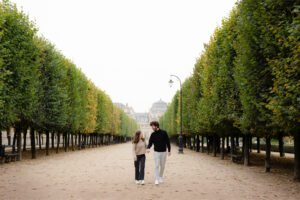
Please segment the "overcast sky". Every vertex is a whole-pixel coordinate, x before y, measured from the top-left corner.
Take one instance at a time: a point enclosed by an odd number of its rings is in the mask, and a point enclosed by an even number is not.
[[[223,18],[227,16],[237,0],[12,0],[34,21],[39,29],[39,34],[50,40],[65,56],[69,58],[99,87],[107,92],[114,102],[128,103],[138,112],[145,112],[151,107],[152,103],[161,99],[169,103],[180,84],[175,84],[171,89],[168,83],[170,74],[175,74],[181,77],[183,81],[191,75],[196,59],[201,53],[203,49],[203,43],[207,43],[215,28],[220,25]]]

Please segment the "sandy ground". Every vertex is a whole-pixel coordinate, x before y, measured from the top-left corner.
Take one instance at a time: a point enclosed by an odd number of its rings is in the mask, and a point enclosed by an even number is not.
[[[150,200],[158,199],[173,200],[182,199],[186,200],[197,199],[205,200],[206,199],[216,200],[237,199],[251,200],[258,199],[276,199],[293,200],[300,199],[300,183],[296,183],[292,181],[290,176],[279,173],[274,173],[266,174],[262,167],[254,166],[250,167],[234,164],[227,160],[221,160],[205,154],[186,150],[184,155],[178,155],[176,147],[173,145],[173,153],[167,160],[165,175],[165,182],[158,186],[154,186],[154,168],[153,153],[147,154],[146,167],[146,184],[143,186],[134,184],[134,174],[133,161],[131,151],[131,143],[115,145],[98,148],[59,154],[40,158],[36,160],[25,160],[18,162],[8,164],[0,165],[0,200],[11,200],[16,199],[20,200],[51,199],[57,200],[74,199],[104,199],[102,200],[128,199],[132,200],[139,199]]]

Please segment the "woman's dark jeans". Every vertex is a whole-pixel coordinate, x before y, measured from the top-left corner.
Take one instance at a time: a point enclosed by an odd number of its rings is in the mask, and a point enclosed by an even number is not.
[[[143,155],[137,155],[137,159],[134,163],[135,167],[135,180],[144,180],[145,168],[145,161],[146,159],[145,154],[141,154]]]

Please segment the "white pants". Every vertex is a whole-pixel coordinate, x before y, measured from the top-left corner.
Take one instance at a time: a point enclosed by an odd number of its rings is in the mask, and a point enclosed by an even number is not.
[[[154,151],[155,168],[155,179],[158,180],[159,180],[160,177],[163,177],[164,170],[167,156],[167,152],[158,152]]]

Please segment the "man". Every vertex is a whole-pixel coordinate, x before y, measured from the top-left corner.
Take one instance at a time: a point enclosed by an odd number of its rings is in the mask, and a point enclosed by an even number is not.
[[[159,123],[156,121],[152,121],[150,124],[154,132],[151,134],[148,145],[147,150],[148,154],[150,151],[150,149],[153,143],[154,147],[154,151],[155,169],[155,185],[159,185],[158,184],[163,182],[163,179],[162,179],[164,171],[166,161],[167,153],[166,151],[168,147],[168,154],[170,157],[171,153],[171,148],[169,138],[167,132],[159,128]]]

